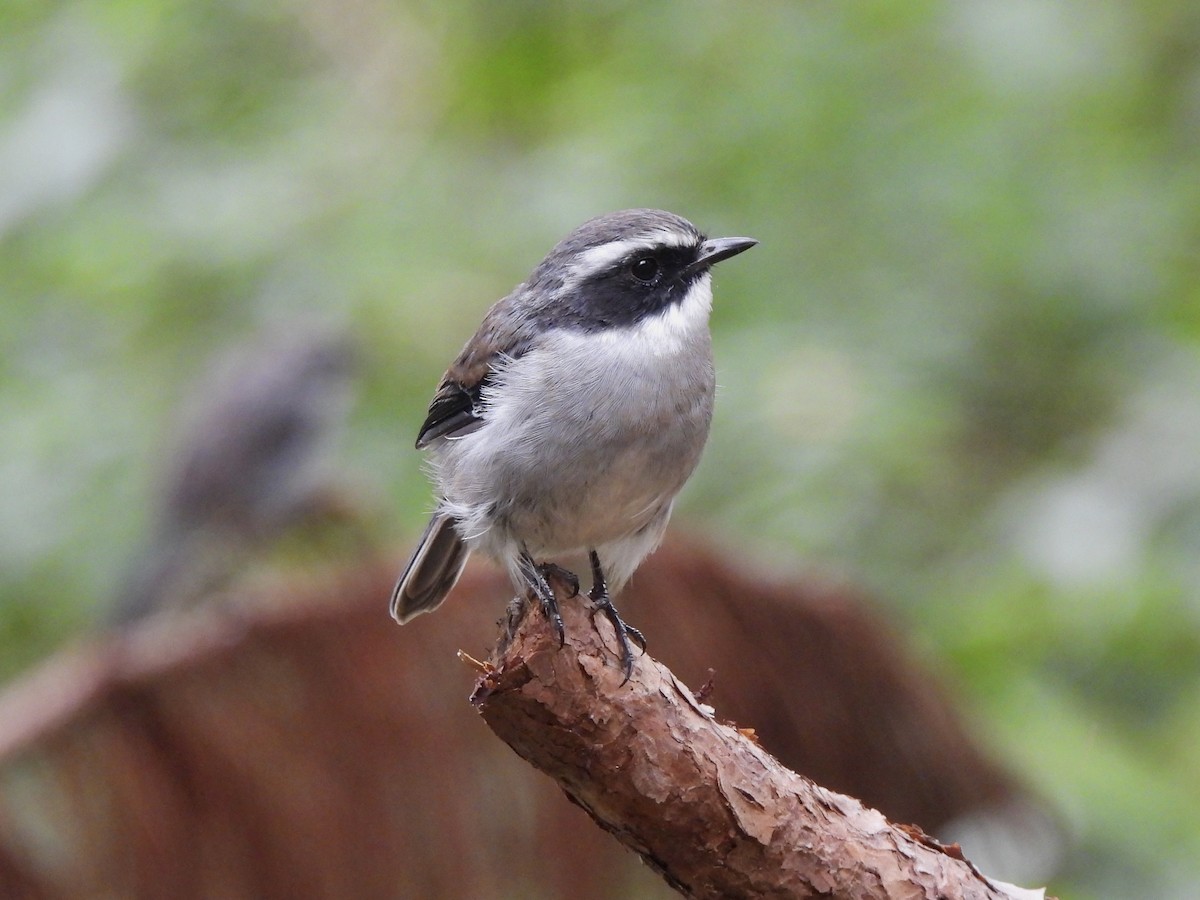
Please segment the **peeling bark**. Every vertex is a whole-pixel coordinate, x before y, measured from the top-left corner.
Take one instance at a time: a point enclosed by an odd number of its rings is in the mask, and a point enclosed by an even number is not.
[[[895,827],[880,813],[788,770],[755,743],[752,732],[719,722],[667,668],[648,656],[638,657],[631,680],[623,685],[612,628],[601,615],[590,621],[585,602],[563,598],[560,603],[566,628],[564,647],[540,614],[511,613],[508,629],[470,698],[490,728],[527,761],[556,780],[570,798],[681,893],[698,898],[732,897],[985,898],[1042,896],[986,880],[954,847],[943,847],[914,827]]]

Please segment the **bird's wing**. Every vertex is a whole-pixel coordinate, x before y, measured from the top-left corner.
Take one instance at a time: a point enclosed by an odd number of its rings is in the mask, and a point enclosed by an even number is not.
[[[484,390],[495,375],[500,364],[510,362],[528,350],[533,340],[534,332],[527,321],[519,320],[513,325],[510,296],[492,306],[478,331],[444,375],[434,396],[416,442],[417,449],[423,449],[438,438],[463,436],[481,425],[486,405]]]
[[[490,367],[478,377],[461,381],[450,370],[444,377],[429,407],[428,414],[421,428],[416,443],[417,449],[422,449],[438,438],[465,434],[482,423],[482,391],[491,374]]]

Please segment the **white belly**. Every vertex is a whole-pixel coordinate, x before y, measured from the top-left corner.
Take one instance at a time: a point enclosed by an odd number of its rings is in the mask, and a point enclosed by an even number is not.
[[[536,558],[599,547],[665,519],[671,501],[694,470],[706,440],[712,412],[714,381],[707,317],[707,296],[702,310],[673,309],[668,315],[617,334],[592,335],[562,330],[504,368],[489,391],[484,426],[461,438],[439,442],[434,460],[442,495],[471,547],[507,561],[523,544]]]

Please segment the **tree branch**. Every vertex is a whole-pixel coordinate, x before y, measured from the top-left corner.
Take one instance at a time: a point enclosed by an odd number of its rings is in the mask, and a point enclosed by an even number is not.
[[[631,680],[623,686],[612,628],[601,615],[590,622],[586,600],[563,598],[560,603],[568,637],[563,648],[541,614],[524,615],[521,605],[512,608],[507,630],[470,698],[489,727],[527,761],[556,780],[570,799],[686,896],[708,898],[736,896],[894,898],[1032,898],[1044,895],[987,880],[953,847],[943,847],[916,828],[892,825],[883,815],[787,769],[755,743],[752,731],[720,723],[667,668],[646,655],[637,659]]]

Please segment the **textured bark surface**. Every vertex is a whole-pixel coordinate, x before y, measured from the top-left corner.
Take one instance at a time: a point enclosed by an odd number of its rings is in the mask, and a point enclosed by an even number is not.
[[[568,641],[563,648],[540,614],[516,615],[471,697],[488,726],[521,756],[557,781],[570,798],[686,896],[709,898],[727,897],[984,898],[1015,896],[989,882],[952,848],[943,848],[914,828],[893,826],[878,812],[792,772],[759,747],[750,733],[719,722],[667,668],[648,656],[638,657],[632,678],[623,685],[612,629],[600,615],[591,622],[583,599],[561,601]]]

